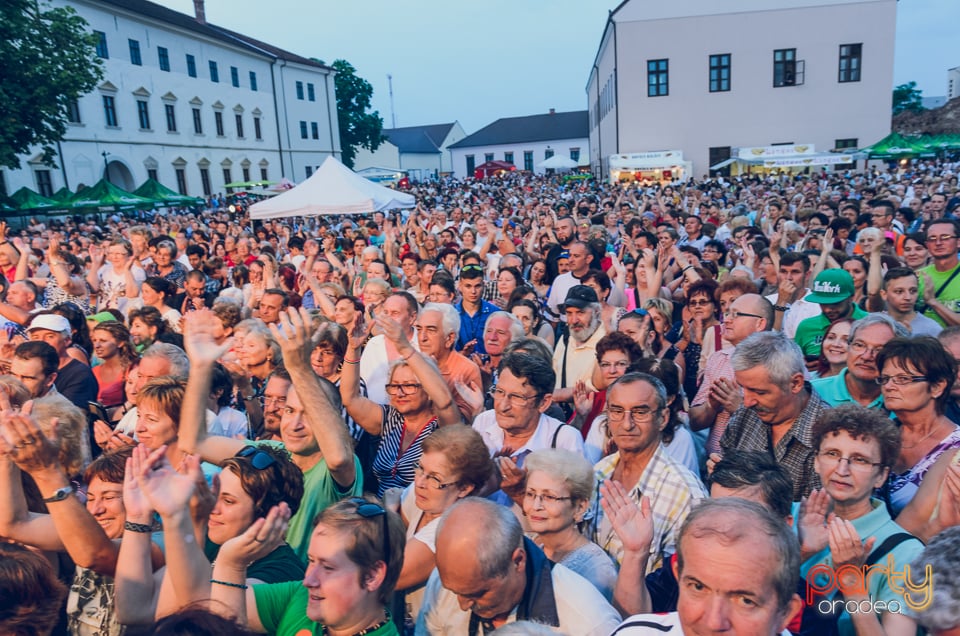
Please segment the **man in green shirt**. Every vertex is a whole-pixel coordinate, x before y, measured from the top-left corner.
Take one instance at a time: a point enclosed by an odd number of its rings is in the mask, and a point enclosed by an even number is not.
[[[926,232],[926,244],[933,263],[919,270],[919,292],[924,304],[922,313],[944,326],[960,325],[960,261],[958,257],[958,237],[960,237],[960,224],[956,220],[944,218],[932,222]]]
[[[801,348],[806,358],[819,356],[824,333],[832,322],[845,318],[860,319],[868,314],[853,302],[854,283],[851,275],[843,270],[832,269],[821,272],[816,278],[812,287],[812,292],[805,297],[806,301],[821,304],[822,314],[803,320],[799,325],[794,339]]]

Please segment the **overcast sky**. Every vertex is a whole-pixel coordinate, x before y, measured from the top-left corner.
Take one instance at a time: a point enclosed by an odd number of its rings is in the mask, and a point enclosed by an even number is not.
[[[618,5],[618,0],[486,0],[478,3],[461,0],[412,0],[404,4],[385,0],[342,1],[276,0],[205,0],[206,20],[308,57],[317,57],[329,63],[338,58],[347,59],[374,88],[374,108],[380,111],[385,127],[392,127],[387,75],[392,74],[396,125],[406,126],[460,121],[468,134],[501,117],[586,109],[585,87],[609,10]],[[960,65],[960,38],[955,33],[960,20],[960,0],[899,0],[894,84],[916,81],[926,97],[946,95],[946,69]],[[193,0],[153,0],[183,13],[194,14]]]

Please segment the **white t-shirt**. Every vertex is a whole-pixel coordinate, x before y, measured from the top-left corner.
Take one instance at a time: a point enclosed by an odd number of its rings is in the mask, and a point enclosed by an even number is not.
[[[415,499],[414,484],[410,484],[404,489],[401,500],[401,509],[408,523],[407,532],[407,541],[416,540],[424,544],[434,555],[436,551],[436,534],[440,518],[433,519],[418,530],[416,528],[425,513],[416,506]],[[422,606],[426,582],[417,587],[405,589],[405,598],[408,614],[416,620]]]
[[[115,271],[112,263],[107,263],[100,268],[98,272],[99,285],[98,302],[97,307],[99,312],[108,309],[118,309],[126,316],[128,300],[126,293],[126,276],[119,274]],[[146,275],[143,269],[134,265],[132,269],[133,278],[139,287],[145,280]]]
[[[578,453],[584,455],[584,449],[583,440],[578,430],[572,426],[564,426],[563,422],[541,413],[535,432],[522,447],[513,450],[511,457],[528,454],[530,452],[553,447]],[[491,409],[480,414],[474,419],[472,426],[479,433],[492,455],[503,448],[504,440],[504,431],[497,423],[495,410]],[[556,434],[556,446],[552,445],[555,432]],[[565,428],[556,433],[561,426]]]

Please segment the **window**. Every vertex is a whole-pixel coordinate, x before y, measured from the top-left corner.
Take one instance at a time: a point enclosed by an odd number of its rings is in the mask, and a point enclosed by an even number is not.
[[[261,121],[260,117],[254,117],[253,120],[255,136],[256,140],[262,140],[261,125]]]
[[[261,166],[260,171],[260,179],[263,180],[268,180],[268,172],[267,168]]]
[[[858,146],[858,138],[847,138],[843,139],[835,139],[834,151],[841,151],[848,150],[853,153]],[[852,170],[856,168],[856,159],[852,162],[848,163],[838,163],[833,166],[834,170]]]
[[[243,123],[243,119],[242,114],[236,112],[235,116],[235,120],[237,133],[237,138],[244,138]]]
[[[315,140],[319,139],[319,130],[317,122],[311,122],[311,137]]]
[[[300,133],[302,139],[308,139],[308,130],[306,121],[300,121]]]
[[[648,97],[665,96],[669,95],[668,68],[668,59],[661,59],[657,60],[647,60],[648,87]]]
[[[232,183],[232,178],[231,169],[229,168],[223,168],[223,172],[224,184]]]
[[[199,135],[203,134],[202,122],[201,111],[197,106],[192,109],[193,115],[193,123],[195,134]]]
[[[193,55],[187,54],[186,57],[186,64],[187,68],[188,76],[195,78],[197,77],[197,71],[195,58]]]
[[[200,168],[200,174],[203,192],[204,196],[210,196],[211,194],[209,171],[207,168]]]
[[[100,31],[95,31],[93,32],[97,39],[96,48],[96,55],[101,58],[107,59],[109,58],[107,42],[105,33]]]
[[[474,155],[466,155],[465,160],[466,158],[466,169],[468,177],[472,177],[475,170],[475,159]]]
[[[839,75],[838,80],[840,83],[853,82],[859,82],[861,73],[862,47],[862,43],[840,45],[839,58]]]
[[[230,70],[231,74],[231,83],[233,87],[239,88],[240,84],[239,75],[239,71],[237,67],[231,66]]]
[[[312,166],[306,166],[305,169],[305,173],[307,178],[308,178],[313,175],[313,170]]]
[[[223,118],[223,114],[219,111],[214,111],[215,118],[215,122],[216,132],[217,136],[221,137],[225,136],[224,129]]]
[[[161,71],[169,72],[170,68],[169,53],[167,48],[163,47],[158,47],[158,59],[159,67]]]
[[[74,99],[69,102],[67,106],[67,120],[69,123],[73,123],[77,124],[81,123],[78,100]]]
[[[117,127],[118,123],[115,105],[115,99],[113,96],[105,95],[103,97],[103,104],[106,126],[111,127]]]
[[[571,161],[579,162],[580,156],[580,148],[570,148],[569,154]]]
[[[142,65],[141,55],[139,41],[133,39],[129,39],[128,42],[129,42],[130,58],[132,64],[140,66]]]
[[[186,182],[185,169],[181,168],[177,168],[175,169],[178,192],[183,195],[187,195],[187,187]]]
[[[149,130],[150,128],[149,112],[148,107],[148,102],[144,100],[137,100],[137,111],[140,130]]]
[[[781,49],[774,51],[774,68],[773,87],[795,86],[796,82],[796,49]]]
[[[731,54],[718,54],[709,56],[709,92],[725,92],[730,91],[730,86]]]
[[[494,161],[494,153],[485,153],[484,158],[484,162],[489,162]]]
[[[728,146],[726,147],[711,147],[708,154],[709,166],[721,164],[731,158],[732,148]],[[729,164],[721,168],[715,169],[710,168],[710,176],[714,177],[719,176],[730,176],[731,169]]]
[[[148,177],[148,179],[159,180],[158,177],[158,173],[157,169],[147,169]]]
[[[164,106],[166,121],[167,128],[168,132],[176,132],[177,130],[175,113],[175,109],[173,104],[165,104]]]
[[[505,152],[504,155],[504,161],[507,163],[513,164],[514,160],[514,153],[512,152]]]
[[[210,78],[213,83],[219,83],[219,75],[217,62],[211,60],[209,63]]]
[[[250,181],[250,171],[249,167],[242,167],[242,175],[243,181],[248,182]]]
[[[36,170],[35,172],[37,187],[37,191],[41,196],[48,197],[52,197],[53,191],[50,170]]]
[[[549,159],[553,157],[554,155],[554,150],[549,148],[545,150],[544,155],[544,160]]]
[[[312,102],[315,101],[315,89],[314,84],[308,82],[307,87],[307,94],[308,100]]]
[[[255,72],[251,71],[250,70],[249,75],[250,89],[255,92],[258,90],[257,83],[257,77]]]
[[[523,156],[524,170],[529,171],[533,171],[533,151],[524,151]]]
[[[302,81],[296,81],[296,96],[298,100],[304,100],[304,86]]]

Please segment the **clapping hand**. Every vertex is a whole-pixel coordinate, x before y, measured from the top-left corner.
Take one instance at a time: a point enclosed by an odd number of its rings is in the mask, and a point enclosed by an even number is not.
[[[643,495],[639,506],[629,497],[627,491],[621,483],[611,480],[605,480],[600,484],[601,505],[615,532],[619,538],[625,551],[640,554],[649,554],[654,538],[654,524],[649,497]]]
[[[0,392],[0,406],[3,410],[3,425],[0,429],[0,451],[9,457],[22,471],[32,474],[46,470],[55,471],[63,471],[59,456],[61,443],[57,431],[59,424],[56,417],[51,420],[52,434],[46,435],[32,416],[32,401],[26,403],[20,412],[12,410],[5,393]]]
[[[835,517],[830,512],[832,498],[823,490],[813,489],[808,496],[802,499],[799,507],[798,532],[801,544],[801,551],[804,556],[809,556],[819,552],[829,545],[829,531],[828,524]]]
[[[258,519],[243,533],[227,541],[222,545],[218,555],[218,561],[232,568],[246,568],[253,563],[268,555],[284,543],[290,516],[290,510],[287,503],[283,502],[278,505],[272,507],[266,517]]]

